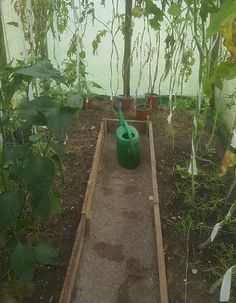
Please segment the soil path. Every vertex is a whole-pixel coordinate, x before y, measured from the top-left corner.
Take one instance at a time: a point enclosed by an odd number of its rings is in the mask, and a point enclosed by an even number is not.
[[[155,238],[152,214],[152,209],[148,203],[148,198],[152,193],[152,187],[149,150],[149,146],[146,136],[141,136],[142,161],[138,168],[131,170],[125,169],[119,165],[116,158],[115,143],[115,139],[113,134],[108,134],[105,139],[100,168],[94,197],[90,233],[86,238],[76,284],[75,283],[74,297],[73,302],[88,303],[94,302],[99,303],[129,303],[133,302],[138,303],[159,303],[158,275],[157,270],[157,261],[155,249]]]

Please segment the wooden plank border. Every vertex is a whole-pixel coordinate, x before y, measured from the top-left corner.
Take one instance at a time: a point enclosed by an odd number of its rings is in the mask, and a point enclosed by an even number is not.
[[[98,170],[100,162],[101,154],[104,141],[105,134],[106,128],[106,122],[103,120],[101,124],[100,130],[98,136],[97,142],[92,165],[86,191],[83,204],[82,210],[82,214],[84,214],[86,218],[86,219],[90,220],[91,218],[91,212],[92,202],[96,185]]]
[[[69,263],[65,277],[63,286],[60,297],[59,303],[71,303],[72,298],[72,294],[74,286],[74,282],[76,277],[78,267],[83,247],[85,234],[86,224],[86,220],[85,215],[81,215],[80,222],[77,229],[74,243]]]
[[[85,195],[82,208],[80,222],[77,229],[74,243],[71,254],[69,263],[65,277],[63,286],[60,297],[59,303],[71,303],[73,289],[76,276],[83,247],[86,229],[88,229],[89,222],[91,218],[91,207],[97,178],[97,174],[99,166],[104,139],[105,134],[106,130],[106,122],[103,120],[101,124],[96,145],[92,166],[90,173]]]
[[[88,222],[91,218],[91,210],[93,197],[96,185],[98,169],[100,164],[101,154],[105,136],[107,132],[107,125],[110,123],[119,121],[116,119],[106,119],[102,121],[98,136],[95,152],[86,191],[82,209],[80,222],[77,229],[74,243],[69,263],[65,277],[63,286],[60,297],[59,303],[71,303],[74,284],[82,252],[85,236],[85,232],[88,227]],[[158,188],[157,184],[156,165],[154,144],[152,122],[150,121],[145,122],[133,120],[128,120],[128,122],[135,124],[146,123],[147,127],[147,133],[149,137],[151,164],[152,179],[153,191],[154,213],[156,240],[158,264],[160,293],[160,303],[168,303],[168,297],[167,282],[164,253],[160,214]]]
[[[125,119],[128,123],[139,124],[144,124],[147,122],[145,121],[137,120],[133,120]],[[108,123],[117,122],[119,122],[119,119],[115,119],[114,117],[114,119],[108,118],[109,119],[105,119]]]
[[[155,230],[156,236],[156,244],[158,264],[159,277],[160,299],[160,303],[169,303],[168,294],[167,277],[166,273],[165,260],[163,242],[162,230],[161,225],[161,221],[159,203],[159,199],[157,179],[156,168],[155,148],[154,144],[153,129],[152,123],[153,122],[149,121],[149,137],[150,151],[151,165],[152,179],[153,191],[154,213]]]

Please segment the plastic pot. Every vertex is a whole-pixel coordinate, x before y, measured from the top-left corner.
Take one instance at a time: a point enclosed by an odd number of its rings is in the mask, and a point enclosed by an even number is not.
[[[86,110],[94,108],[93,107],[93,98],[86,98],[83,103],[83,109]]]
[[[136,106],[136,120],[140,120],[145,121],[149,115],[149,113],[152,108],[150,105],[146,104],[140,104]]]
[[[117,98],[119,98],[119,102],[121,103],[121,110],[122,112],[126,112],[130,110],[132,106],[133,102],[133,98],[132,97],[128,97],[121,95]]]
[[[158,99],[158,95],[156,94],[146,94],[145,96],[145,100],[146,104],[150,105],[153,109],[154,108],[157,106]]]

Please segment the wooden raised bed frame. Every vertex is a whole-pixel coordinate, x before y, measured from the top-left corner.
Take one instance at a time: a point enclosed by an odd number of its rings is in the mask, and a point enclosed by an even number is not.
[[[96,184],[99,165],[101,157],[101,153],[104,141],[104,138],[109,130],[115,130],[119,123],[118,119],[104,119],[101,124],[100,130],[98,136],[95,152],[86,191],[82,209],[80,222],[77,229],[74,243],[63,286],[60,297],[59,303],[71,303],[73,289],[77,271],[83,247],[86,230],[89,231],[90,222],[92,218],[91,209]],[[153,212],[155,225],[156,243],[159,277],[160,299],[160,303],[169,303],[166,271],[161,223],[159,201],[156,167],[155,153],[152,122],[150,121],[145,122],[141,121],[130,120],[128,122],[144,132],[149,138],[152,179],[153,196],[149,198],[151,199],[153,204]]]

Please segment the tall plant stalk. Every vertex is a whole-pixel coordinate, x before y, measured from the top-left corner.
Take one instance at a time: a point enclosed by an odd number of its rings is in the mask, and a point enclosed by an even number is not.
[[[79,14],[76,7],[75,2],[75,0],[71,0],[71,6],[73,11],[74,19],[75,32],[76,46],[76,82],[79,89],[81,89],[80,80],[80,27]],[[79,6],[80,8],[80,5]]]
[[[123,92],[124,96],[129,97],[130,97],[130,71],[131,63],[130,65],[131,47],[132,27],[132,0],[126,0],[125,3],[125,25],[124,42],[125,40],[124,48],[123,69]]]

